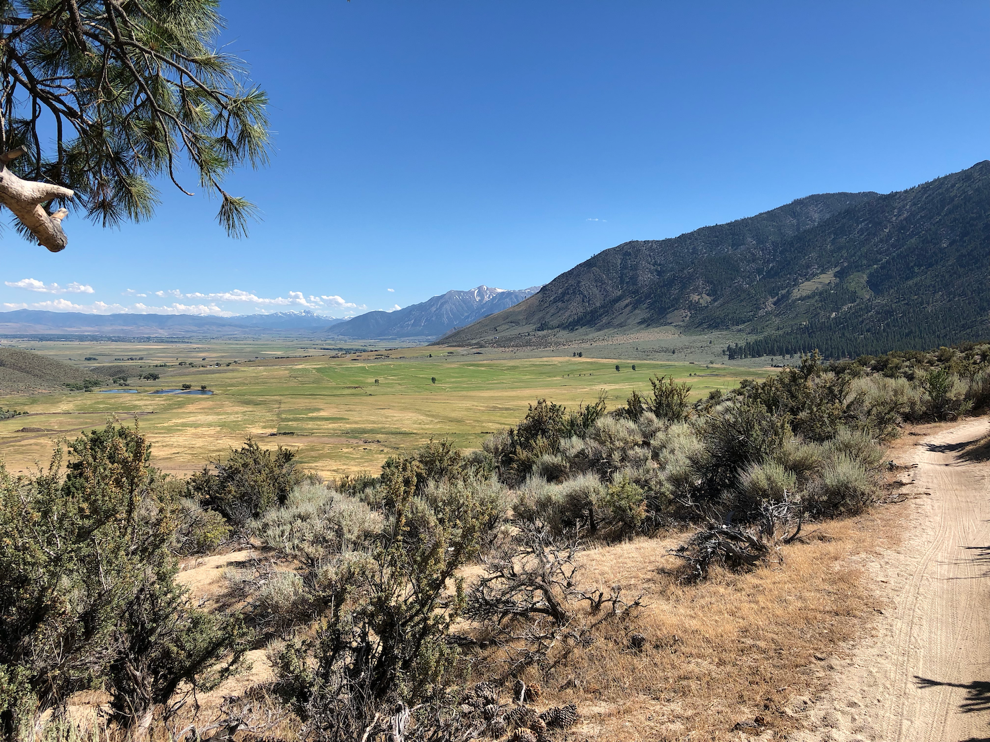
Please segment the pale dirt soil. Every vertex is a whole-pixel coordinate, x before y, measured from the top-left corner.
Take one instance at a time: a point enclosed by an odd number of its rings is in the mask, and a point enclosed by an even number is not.
[[[177,578],[179,583],[189,589],[191,599],[200,607],[210,610],[219,608],[217,598],[225,592],[225,573],[229,570],[247,569],[261,555],[257,549],[242,549],[224,554],[192,558],[185,561]],[[204,694],[203,699],[207,707],[214,707],[226,696],[238,696],[254,686],[272,679],[272,671],[265,647],[248,651],[245,656],[243,668],[236,676],[230,678],[210,694]]]
[[[799,714],[812,731],[795,733],[789,737],[796,742],[867,740],[874,742],[973,742],[990,740],[990,582],[987,578],[990,554],[990,462],[979,460],[979,443],[990,431],[985,417],[952,425],[927,426],[900,440],[891,455],[899,463],[909,467],[900,478],[907,501],[899,507],[903,536],[898,545],[879,551],[868,566],[867,586],[884,607],[873,624],[872,635],[848,647],[845,658],[831,661],[834,672],[829,689],[811,702],[798,700]]]

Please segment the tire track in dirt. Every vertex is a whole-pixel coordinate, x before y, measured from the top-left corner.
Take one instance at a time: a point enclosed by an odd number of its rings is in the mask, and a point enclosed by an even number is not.
[[[937,531],[931,539],[931,544],[913,571],[909,585],[905,589],[906,600],[898,612],[896,627],[897,635],[893,646],[905,648],[909,645],[914,632],[916,614],[917,614],[922,582],[934,556],[942,545],[946,529],[944,510],[939,510]],[[905,650],[899,655],[894,677],[901,680],[900,694],[894,696],[898,706],[895,717],[905,719],[905,700],[910,682],[910,653]]]
[[[920,439],[909,451],[910,460],[898,462],[918,465],[905,492],[916,497],[906,504],[905,535],[901,545],[881,553],[867,566],[885,608],[874,627],[874,634],[850,650],[849,658],[830,663],[835,672],[830,689],[802,714],[812,731],[791,736],[795,741],[946,742],[990,742],[990,482],[990,461],[969,460],[964,451],[989,433],[987,419],[968,420]]]

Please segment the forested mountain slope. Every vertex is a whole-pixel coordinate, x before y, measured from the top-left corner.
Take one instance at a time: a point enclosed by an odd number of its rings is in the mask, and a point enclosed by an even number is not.
[[[735,288],[722,309],[699,322],[697,326],[726,326],[735,315],[756,314],[746,327],[761,336],[736,350],[741,356],[791,353],[819,348],[829,356],[851,356],[903,349],[916,349],[990,337],[990,162],[985,161],[969,169],[908,190],[883,196],[840,214],[788,242],[774,267],[755,286]],[[797,289],[799,281],[832,272],[831,283],[803,296]]]
[[[752,355],[791,353],[816,347],[831,356],[881,352],[897,348],[925,347],[990,335],[990,289],[990,161],[908,190],[881,196],[872,193],[811,196],[757,216],[659,241],[629,242],[603,252],[557,278],[530,300],[443,339],[450,344],[489,342],[497,333],[501,345],[520,332],[580,332],[676,325],[690,331],[738,329],[753,334],[753,342],[729,352]]]
[[[572,330],[591,327],[599,329],[618,328],[634,325],[660,325],[683,321],[682,312],[696,311],[717,300],[739,281],[756,282],[780,244],[794,235],[851,206],[876,197],[874,193],[853,194],[843,193],[807,197],[760,215],[717,226],[706,227],[671,239],[628,242],[604,251],[551,281],[538,294],[508,311],[493,316],[444,339],[452,344],[481,338],[519,326]]]

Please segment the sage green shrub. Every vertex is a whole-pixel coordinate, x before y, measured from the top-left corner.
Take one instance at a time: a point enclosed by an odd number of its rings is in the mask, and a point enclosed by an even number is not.
[[[806,502],[808,509],[814,513],[824,516],[832,516],[859,513],[873,503],[878,492],[877,480],[861,461],[841,451],[826,462],[820,474],[809,484]]]
[[[854,398],[850,405],[851,418],[855,425],[878,440],[890,440],[899,434],[898,427],[906,417],[918,416],[920,408],[920,393],[905,378],[890,378],[879,375],[871,375],[854,380],[852,387]]]
[[[530,477],[520,489],[513,507],[513,513],[518,520],[532,524],[542,524],[554,535],[573,534],[582,530],[594,534],[599,526],[594,503],[603,495],[604,487],[596,475],[586,473],[556,484],[551,484],[539,477]]]
[[[797,486],[803,488],[807,483],[821,468],[828,457],[828,451],[824,445],[813,442],[807,442],[795,437],[787,437],[773,456],[774,461],[778,462],[784,469],[794,474],[797,480]]]
[[[627,475],[623,474],[605,488],[595,504],[595,509],[600,515],[601,524],[612,538],[620,538],[632,535],[643,522],[647,514],[646,501],[643,490],[629,479]]]
[[[379,531],[382,523],[382,515],[374,511],[363,501],[335,492],[320,484],[304,483],[295,487],[283,507],[272,509],[251,524],[251,531],[268,547],[307,562],[319,560],[326,555],[354,549],[367,542]]]
[[[761,507],[765,505],[797,500],[797,475],[774,460],[768,460],[761,463],[754,463],[747,467],[740,477],[738,492],[739,497],[733,502],[745,512],[753,514],[758,513]]]
[[[832,455],[843,454],[862,463],[865,469],[872,471],[878,470],[885,460],[885,450],[866,432],[843,427],[835,437],[825,445],[825,449]]]
[[[233,530],[220,513],[202,508],[198,502],[191,498],[184,497],[178,499],[178,509],[174,548],[177,554],[184,556],[207,554],[217,549],[231,537]]]
[[[151,448],[138,431],[112,424],[80,436],[68,445],[68,465],[62,473],[62,450],[57,448],[48,470],[32,477],[12,478],[0,467],[0,650],[0,738],[33,740],[32,720],[48,710],[60,717],[72,693],[100,686],[109,696],[110,722],[125,730],[146,731],[157,717],[167,719],[195,692],[210,689],[231,673],[247,645],[238,619],[208,614],[192,606],[185,590],[176,580],[178,566],[173,550],[179,506],[163,475],[148,466]]]
[[[294,486],[301,481],[302,475],[295,463],[295,453],[280,446],[276,450],[263,449],[254,440],[249,440],[239,449],[232,449],[226,459],[213,461],[200,472],[192,476],[188,483],[190,491],[204,507],[217,511],[236,527],[245,528],[250,520],[285,502]]]

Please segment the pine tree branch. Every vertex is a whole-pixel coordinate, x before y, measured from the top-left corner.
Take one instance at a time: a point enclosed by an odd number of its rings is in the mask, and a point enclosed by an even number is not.
[[[223,201],[218,219],[233,237],[245,234],[244,222],[254,206],[222,190],[223,176],[232,168],[246,161],[255,166],[266,163],[269,144],[263,92],[237,86],[238,61],[209,48],[222,22],[210,3],[175,6],[164,0],[48,0],[44,3],[16,0],[4,4],[8,15],[0,19],[0,150],[27,146],[32,160],[17,169],[16,177],[44,185],[53,182],[72,191],[91,218],[102,217],[105,225],[149,215],[156,198],[146,177],[167,171],[174,186],[192,196],[177,180],[177,160],[189,158],[207,192],[220,195]],[[50,121],[55,136],[49,152],[44,132]]]
[[[58,252],[67,245],[67,239],[61,226],[62,221],[69,212],[62,207],[48,215],[41,204],[57,199],[71,199],[74,195],[73,190],[50,184],[23,180],[15,175],[6,167],[7,163],[22,154],[20,150],[15,150],[0,156],[0,202],[14,213],[24,226],[38,239],[39,243],[52,252]]]

